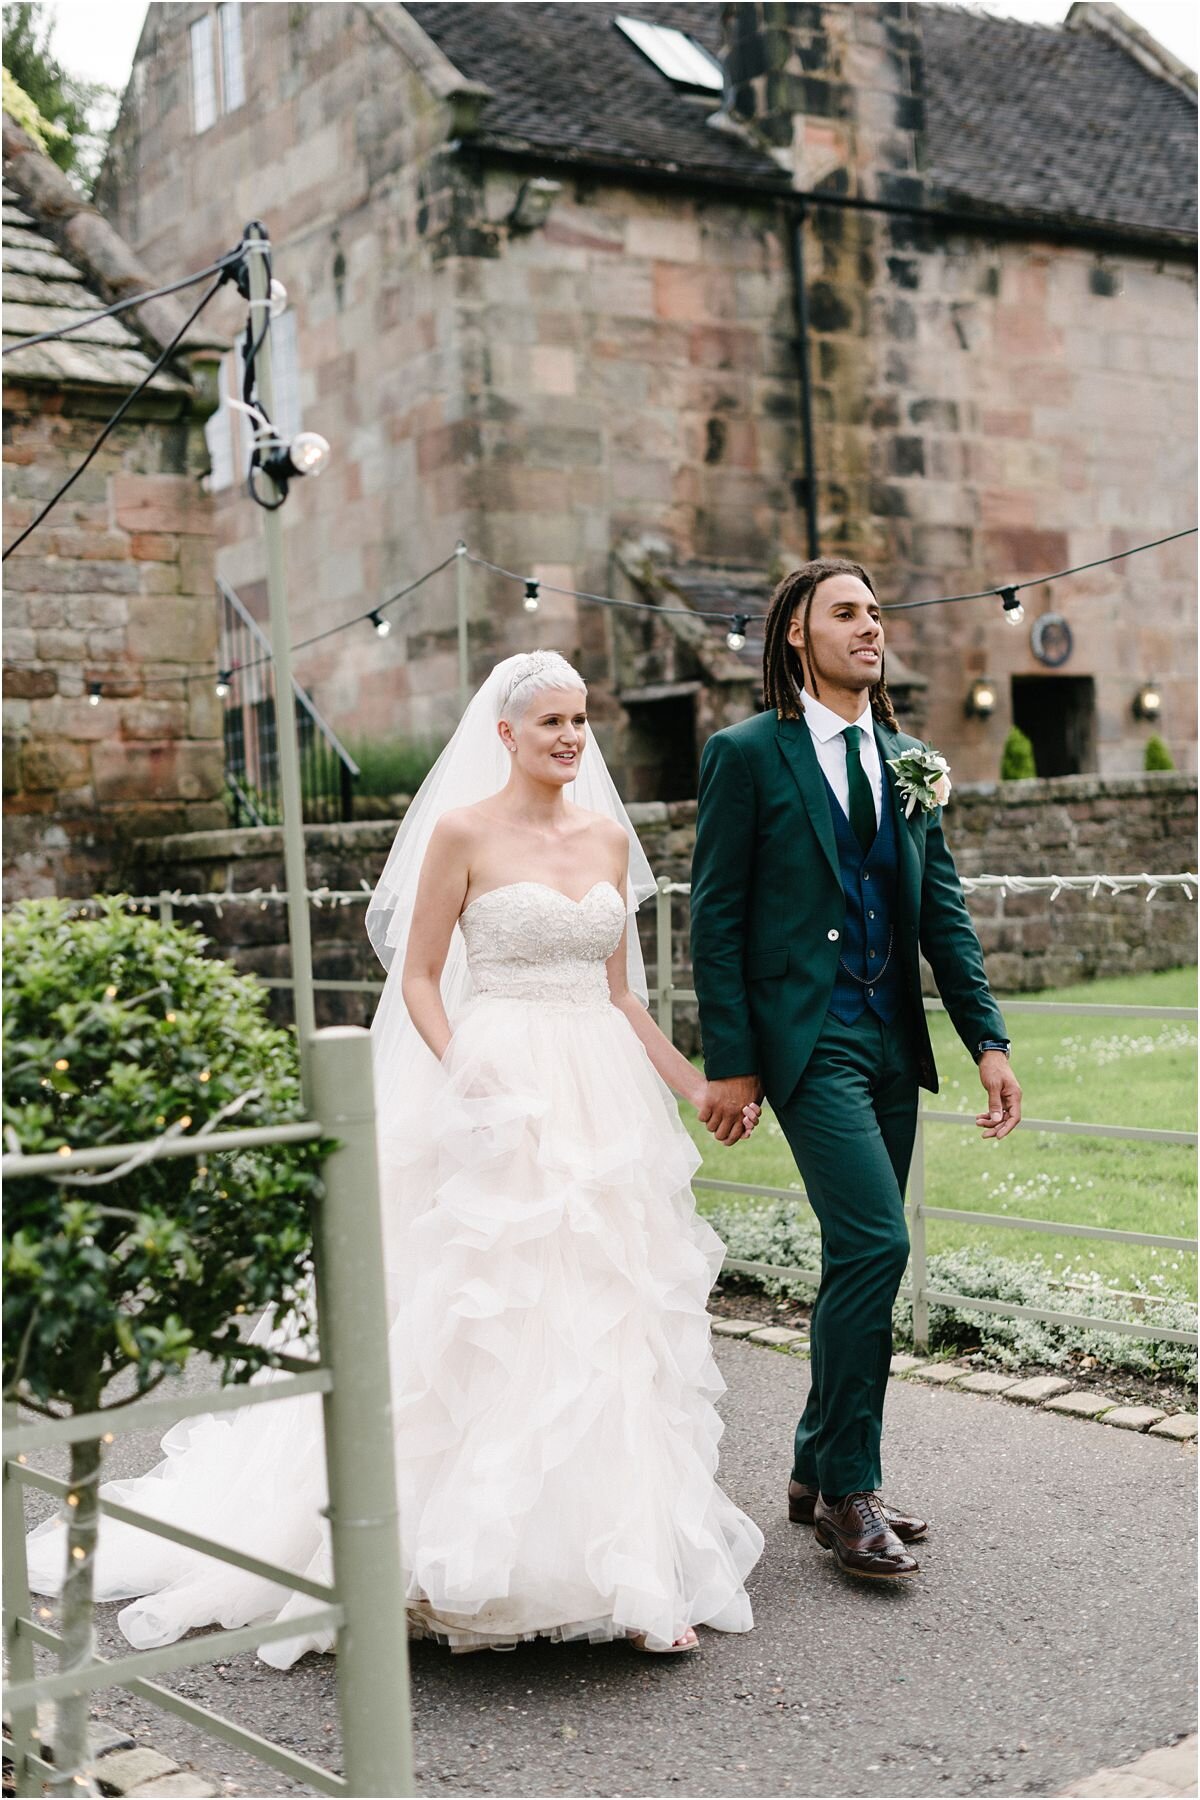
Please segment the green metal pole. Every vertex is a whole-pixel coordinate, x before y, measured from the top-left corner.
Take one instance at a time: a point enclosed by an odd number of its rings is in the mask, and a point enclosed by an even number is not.
[[[316,1206],[318,1316],[322,1359],[333,1372],[332,1388],[323,1400],[335,1587],[347,1619],[338,1636],[336,1666],[347,1792],[359,1797],[414,1795],[406,1608],[397,1505],[370,1036],[363,1028],[347,1026],[324,1029],[312,1037],[309,1062],[316,1116],[339,1146],[324,1163],[325,1196]]]
[[[656,1022],[665,1036],[673,1042],[672,910],[669,877],[659,877],[657,887],[656,912]]]
[[[307,1063],[309,1042],[315,1029],[311,942],[298,739],[296,725],[281,511],[262,511],[263,518],[282,806],[285,869],[291,959],[294,984],[294,1007],[306,1104],[310,1102]],[[273,416],[274,406],[266,260],[264,254],[251,251],[249,264],[253,331],[264,333],[255,364],[258,393],[266,414]],[[256,477],[268,497],[278,498],[279,489],[261,470]],[[247,239],[252,243],[259,234],[254,225],[247,228]]]
[[[15,1688],[34,1679],[34,1645],[19,1620],[31,1618],[31,1601],[28,1587],[22,1486],[10,1471],[10,1460],[6,1450],[3,1457],[3,1557],[5,1569],[4,1634],[8,1681]],[[42,1793],[42,1779],[29,1768],[28,1757],[38,1752],[35,1706],[9,1705],[14,1792],[22,1799]],[[5,1401],[3,1411],[5,1432],[19,1425],[17,1406]]]
[[[928,1286],[925,1205],[925,1153],[923,1111],[923,1102],[918,1113],[909,1181],[910,1240],[911,1246],[910,1261],[914,1349],[919,1353],[927,1352],[929,1339],[929,1305],[926,1295]]]
[[[468,585],[467,544],[460,539],[455,548],[457,646],[458,650],[459,717],[465,712],[470,696],[468,621]]]

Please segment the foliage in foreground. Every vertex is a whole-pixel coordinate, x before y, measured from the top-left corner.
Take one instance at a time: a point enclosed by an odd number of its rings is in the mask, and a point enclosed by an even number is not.
[[[118,1169],[9,1180],[4,1220],[4,1387],[79,1409],[94,1406],[113,1377],[132,1365],[142,1392],[200,1348],[219,1358],[226,1379],[247,1379],[254,1370],[236,1336],[235,1316],[266,1308],[279,1320],[302,1301],[310,1252],[308,1201],[318,1190],[319,1142],[150,1161],[131,1157]],[[206,957],[201,933],[132,913],[117,899],[98,902],[98,917],[77,916],[69,904],[51,899],[22,902],[4,918],[5,1148],[30,1154],[281,1123],[303,1116],[295,1040],[266,1021],[267,991],[223,961]],[[294,1321],[298,1337],[308,1330],[303,1311]]]
[[[1148,1375],[1161,1374],[1196,1384],[1197,1353],[1187,1345],[1151,1341],[1074,1324],[1060,1325],[936,1305],[930,1307],[930,1349],[946,1351],[978,1346],[989,1360],[1006,1369],[1033,1363],[1062,1368],[1082,1354],[1094,1358],[1100,1367]],[[1067,1289],[1043,1261],[1019,1262],[967,1248],[928,1255],[928,1284],[937,1289],[1068,1313],[1129,1320],[1147,1320],[1163,1327],[1195,1332],[1197,1307],[1181,1296],[1158,1299],[1148,1287],[1145,1315],[1138,1315],[1136,1300],[1107,1291],[1096,1280],[1088,1292]],[[767,1294],[812,1298],[821,1267],[817,1224],[805,1202],[776,1201],[763,1206],[706,1209],[706,1217],[726,1244],[729,1258],[810,1270],[809,1279],[758,1277]],[[895,1309],[894,1326],[898,1342],[912,1344],[911,1303],[901,1298]]]

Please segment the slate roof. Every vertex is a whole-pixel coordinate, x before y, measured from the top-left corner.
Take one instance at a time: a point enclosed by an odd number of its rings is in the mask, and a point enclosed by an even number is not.
[[[1011,215],[1135,231],[1196,233],[1196,111],[1195,97],[1144,67],[1116,43],[1092,29],[1043,26],[972,12],[958,6],[926,4],[911,8],[923,34],[931,202]],[[786,186],[778,163],[740,138],[709,123],[714,104],[679,93],[614,25],[619,12],[682,28],[716,55],[721,47],[720,3],[565,3],[481,4],[474,0],[413,0],[406,9],[464,77],[490,87],[476,140],[484,145],[544,150],[555,160],[599,161]]]
[[[61,326],[73,316],[101,311],[106,304],[73,263],[64,258],[51,238],[43,232],[20,196],[6,182],[3,186],[2,239],[3,346],[13,341]],[[5,378],[127,391],[141,380],[151,364],[137,337],[117,316],[96,323],[68,336],[6,355],[3,366]],[[189,384],[164,368],[151,380],[150,389],[166,393],[189,393]]]
[[[926,74],[929,174],[948,195],[978,207],[1194,235],[1197,227],[1197,109],[1195,97],[1144,68],[1114,42],[1091,30],[1047,26],[971,12],[956,6],[920,6]]]
[[[680,93],[614,24],[619,13],[682,29],[716,55],[720,49],[720,4],[591,2],[578,4],[525,0],[520,4],[486,4],[468,0],[416,0],[405,8],[463,76],[489,86],[495,97],[484,106],[477,142],[544,149],[559,158],[622,163],[788,185],[779,164],[737,136],[707,124],[720,96],[698,98]]]

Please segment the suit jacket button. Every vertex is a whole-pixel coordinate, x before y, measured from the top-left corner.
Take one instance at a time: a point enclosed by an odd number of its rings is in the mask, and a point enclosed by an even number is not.
[[[840,935],[839,930],[831,928],[827,933],[827,937],[830,942],[839,940]]]

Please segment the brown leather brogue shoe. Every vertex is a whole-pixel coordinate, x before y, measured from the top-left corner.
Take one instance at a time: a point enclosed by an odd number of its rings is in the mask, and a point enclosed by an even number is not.
[[[839,1506],[829,1506],[819,1494],[814,1509],[815,1535],[820,1546],[833,1550],[840,1568],[846,1573],[860,1578],[894,1580],[911,1578],[919,1572],[919,1565],[907,1551],[889,1524],[883,1507],[876,1493],[861,1492],[846,1496]]]
[[[788,1487],[788,1509],[790,1522],[812,1526],[814,1523],[814,1511],[818,1488],[790,1479]],[[881,1500],[884,1514],[892,1530],[902,1543],[921,1542],[929,1533],[928,1521],[904,1513]]]

